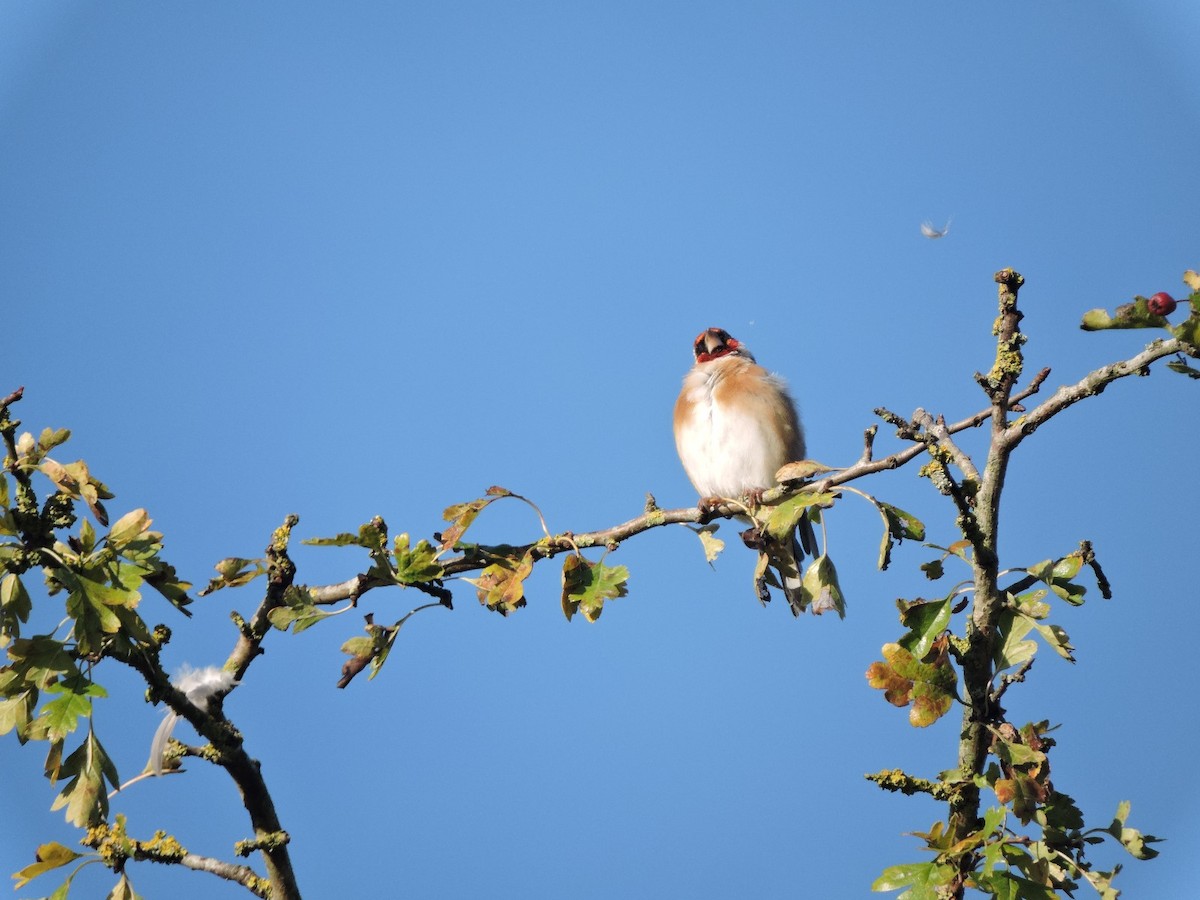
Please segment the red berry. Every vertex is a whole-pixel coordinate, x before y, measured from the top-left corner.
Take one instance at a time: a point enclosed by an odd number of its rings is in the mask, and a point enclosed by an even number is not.
[[[1175,311],[1177,304],[1175,299],[1165,292],[1158,292],[1150,297],[1148,301],[1148,308],[1150,313],[1160,316],[1165,316],[1170,314]]]

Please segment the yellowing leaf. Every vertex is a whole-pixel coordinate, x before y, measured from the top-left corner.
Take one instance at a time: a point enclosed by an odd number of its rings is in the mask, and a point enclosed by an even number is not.
[[[232,557],[221,560],[214,567],[218,573],[218,577],[211,580],[207,586],[199,592],[199,596],[205,596],[223,588],[241,586],[268,572],[263,560]]]
[[[104,900],[142,900],[141,896],[134,891],[126,873],[122,873],[118,882]]]
[[[109,544],[119,549],[148,530],[152,520],[145,509],[135,509],[125,514],[111,527],[108,537]]]
[[[884,690],[886,700],[899,708],[912,703],[909,715],[910,723],[915,727],[926,727],[948,712],[955,695],[957,676],[948,658],[947,648],[948,644],[944,636],[936,641],[931,651],[930,662],[919,662],[908,650],[894,642],[883,646],[884,662],[874,662],[867,671],[867,679],[871,687]]]
[[[1115,816],[1107,831],[1119,841],[1131,855],[1139,859],[1150,859],[1158,856],[1158,851],[1146,846],[1150,843],[1156,843],[1162,840],[1151,835],[1144,835],[1136,829],[1126,827],[1125,823],[1131,808],[1129,801],[1122,801],[1119,805]]]
[[[1183,275],[1183,282],[1194,292],[1200,292],[1200,274],[1193,270],[1188,269]]]
[[[721,539],[716,537],[715,533],[719,527],[716,523],[693,529],[700,539],[705,556],[706,561],[711,565],[725,548],[725,542]]]
[[[443,550],[454,547],[482,510],[504,494],[498,494],[488,497],[481,498],[465,503],[455,504],[445,509],[442,518],[452,524],[441,533],[440,544]]]
[[[38,847],[36,851],[36,862],[22,869],[14,875],[16,882],[13,889],[19,889],[38,876],[68,864],[77,859],[81,858],[83,854],[78,853],[56,842],[49,842]]]
[[[66,820],[77,827],[86,827],[103,820],[107,816],[108,804],[105,780],[115,787],[120,782],[115,767],[93,733],[89,733],[82,744],[63,761],[58,776],[71,779],[52,804],[52,811],[67,807]]]
[[[787,463],[775,473],[775,480],[781,484],[786,482],[806,480],[814,475],[836,471],[832,468],[813,460],[802,460]]]
[[[866,676],[870,687],[883,690],[885,699],[890,703],[898,707],[908,706],[912,687],[912,681],[901,676],[886,663],[877,661],[869,665]]]
[[[73,498],[82,499],[86,502],[96,519],[103,525],[108,525],[107,513],[99,500],[113,497],[106,487],[91,475],[85,462],[80,460],[64,465],[60,464],[52,459],[46,458],[39,465],[39,470],[49,478],[61,492]]]
[[[518,560],[502,558],[484,568],[477,579],[463,579],[476,587],[479,600],[489,609],[506,615],[526,605],[524,593],[524,581],[531,574],[534,563],[532,555],[528,552]]]
[[[997,780],[994,786],[995,793],[1000,802],[1011,806],[1015,815],[1026,825],[1030,822],[1039,805],[1046,800],[1048,793],[1046,786],[1038,780],[1018,771],[1014,771],[1011,778]]]

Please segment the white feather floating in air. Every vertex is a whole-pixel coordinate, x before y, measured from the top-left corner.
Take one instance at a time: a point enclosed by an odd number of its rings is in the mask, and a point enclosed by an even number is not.
[[[233,674],[213,666],[197,669],[184,664],[170,683],[185,694],[189,702],[202,711],[207,711],[209,700],[215,696],[225,694],[238,683]],[[180,716],[168,707],[165,717],[152,739],[150,766],[155,775],[163,775],[163,758],[167,745]]]
[[[936,228],[931,222],[927,220],[920,225],[920,230],[923,236],[929,239],[935,240],[944,237],[950,230],[950,220],[948,219],[945,226],[940,229]]]

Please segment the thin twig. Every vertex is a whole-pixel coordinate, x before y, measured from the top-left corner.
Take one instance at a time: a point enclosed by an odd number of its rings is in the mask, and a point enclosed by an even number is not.
[[[1099,394],[1112,382],[1131,375],[1144,373],[1150,364],[1165,357],[1180,353],[1196,354],[1197,349],[1177,338],[1153,341],[1140,353],[1129,359],[1101,367],[1088,374],[1074,384],[1060,387],[1053,395],[1025,415],[1015,420],[1004,432],[1003,439],[1009,447],[1014,447],[1053,417],[1083,399]]]

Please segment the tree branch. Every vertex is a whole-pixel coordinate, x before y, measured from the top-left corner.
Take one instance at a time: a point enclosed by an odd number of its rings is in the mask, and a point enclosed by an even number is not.
[[[978,484],[979,474],[972,460],[953,440],[943,416],[939,416],[936,420],[923,409],[918,409],[914,414],[914,420],[936,439],[937,444],[949,453],[957,466],[967,480]]]
[[[154,654],[133,651],[129,652],[109,652],[111,657],[128,665],[139,673],[149,688],[149,697],[161,700],[212,744],[214,753],[209,758],[226,770],[239,790],[256,836],[263,838],[283,832],[269,791],[261,774],[260,764],[245,752],[240,732],[224,714],[219,697],[210,700],[206,711],[190,702],[185,694],[172,685]],[[301,896],[285,843],[275,842],[261,850],[267,871],[268,890],[273,900],[289,900]]]
[[[563,534],[512,548],[516,556],[531,550],[537,558],[548,558],[580,548],[615,545],[654,528],[676,524],[702,524],[717,518],[731,518],[744,512],[740,505],[723,504],[704,511],[696,506],[665,510],[655,507],[621,524],[595,531]],[[805,490],[822,493],[867,476],[901,467],[927,451],[926,444],[919,443],[879,459],[873,459],[872,450],[877,425],[864,432],[864,452],[856,463],[819,480],[801,485],[787,484],[764,492],[763,503],[772,504]],[[331,605],[360,597],[368,591],[383,585],[359,574],[341,582],[305,588],[315,605]],[[947,436],[978,427],[992,417],[994,411],[990,407],[944,427]],[[445,575],[454,576],[479,569],[486,565],[477,559],[463,556],[447,560],[444,565]],[[1046,367],[1026,387],[1012,398],[1013,405],[1037,393],[1051,370]],[[253,622],[265,621],[270,609],[261,606],[254,614]],[[876,410],[886,420],[885,410]],[[254,635],[259,629],[248,626]]]
[[[189,852],[173,837],[159,830],[149,841],[134,840],[126,832],[123,825],[119,822],[115,825],[102,824],[92,827],[83,841],[84,845],[95,849],[102,859],[108,860],[119,872],[125,860],[148,861],[171,865],[179,865],[193,870],[206,872],[243,886],[256,896],[265,898],[274,896],[269,883],[247,866],[235,864]]]
[[[266,882],[249,867],[226,862],[220,860],[187,852],[179,861],[179,865],[198,871],[208,872],[224,879],[241,884],[256,896],[264,898],[274,897],[270,884]]]
[[[994,329],[997,339],[996,359],[988,376],[975,376],[991,400],[991,440],[972,515],[959,517],[960,529],[972,547],[971,561],[973,573],[974,595],[966,626],[966,647],[961,659],[965,703],[958,752],[958,770],[968,779],[983,771],[989,745],[988,725],[997,709],[992,699],[993,651],[997,636],[996,623],[1003,606],[1003,594],[998,587],[998,558],[996,554],[1000,504],[1011,447],[1003,441],[1008,413],[1015,401],[1011,392],[1023,371],[1022,345],[1026,338],[1018,331],[1022,315],[1017,306],[1018,293],[1025,279],[1010,268],[997,273],[999,312]],[[977,785],[968,781],[950,801],[950,833],[954,841],[961,841],[979,827],[980,792]],[[954,895],[963,896],[962,884],[973,865],[968,853],[959,861],[962,877]]]
[[[1002,439],[1010,448],[1014,447],[1051,418],[1083,399],[1100,394],[1112,382],[1130,375],[1146,375],[1150,364],[1165,357],[1181,353],[1195,354],[1197,349],[1175,337],[1164,340],[1155,340],[1140,353],[1126,360],[1100,367],[1087,375],[1074,384],[1060,387],[1055,393],[1027,414],[1016,420],[1003,432]]]

